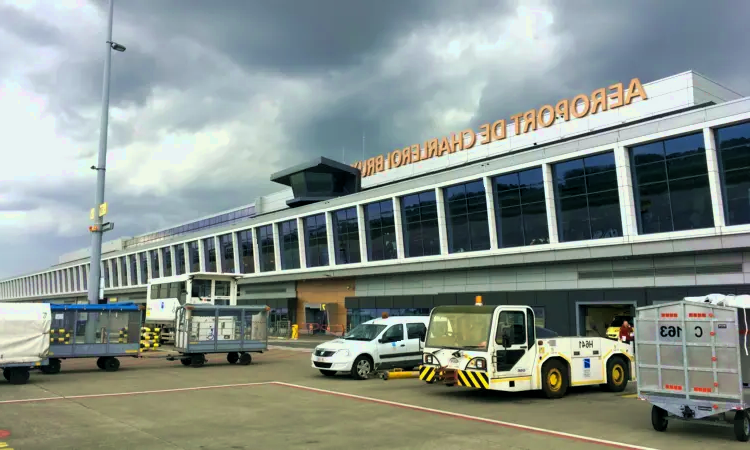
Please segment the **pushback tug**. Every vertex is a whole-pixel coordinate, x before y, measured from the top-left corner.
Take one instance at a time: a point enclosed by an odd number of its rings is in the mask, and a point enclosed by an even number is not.
[[[548,398],[562,398],[570,386],[602,385],[607,390],[620,392],[625,389],[629,380],[634,380],[634,358],[631,344],[599,337],[569,337],[537,338],[534,313],[531,307],[519,305],[483,306],[481,296],[477,296],[475,306],[440,306],[432,310],[424,348],[422,365],[419,370],[419,378],[428,383],[441,383],[479,389],[513,392],[542,390]]]

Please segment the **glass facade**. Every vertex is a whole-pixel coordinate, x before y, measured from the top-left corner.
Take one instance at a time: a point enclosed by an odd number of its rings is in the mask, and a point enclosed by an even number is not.
[[[553,165],[559,240],[565,242],[622,236],[622,229],[615,159],[613,151],[574,160],[566,161]]]
[[[440,247],[436,198],[435,190],[431,190],[420,193],[405,196],[401,198],[405,257],[416,257],[440,254]]]
[[[161,249],[162,258],[162,262],[164,267],[163,272],[164,270],[164,276],[167,277],[173,276],[171,253],[171,246],[168,246]]]
[[[90,271],[90,265],[88,264],[83,266],[83,290],[87,290],[88,288],[88,279]]]
[[[252,239],[252,230],[245,230],[238,233],[238,246],[240,254],[240,273],[255,273],[254,262],[254,251]]]
[[[78,291],[82,291],[81,284],[80,273],[81,275],[80,266],[77,266],[76,268],[75,266],[76,284],[76,288]]]
[[[631,167],[638,224],[640,234],[646,234],[705,228],[714,226],[703,134],[699,133],[651,143],[631,148]]]
[[[145,285],[149,282],[148,261],[148,257],[146,252],[141,252],[143,253],[139,253],[140,263],[141,283]]]
[[[176,263],[175,271],[175,275],[181,275],[185,273],[185,269],[186,265],[184,244],[179,244],[175,246],[175,265]]]
[[[393,208],[393,201],[389,199],[369,204],[364,207],[365,213],[365,220],[367,243],[368,261],[377,261],[395,259],[397,258],[397,247],[395,231],[395,224]]]
[[[128,276],[128,265],[126,256],[122,256],[118,259],[120,260],[121,274],[121,282],[123,287],[131,286],[130,280]]]
[[[187,244],[188,246],[189,271],[191,273],[200,272],[200,257],[198,245],[198,241],[192,241]]]
[[[119,277],[117,259],[112,259],[110,260],[112,272],[112,287],[120,287],[119,281]],[[75,272],[71,269],[73,277],[73,285],[75,290],[77,290],[77,280],[75,277]]]
[[[219,237],[219,242],[221,254],[221,273],[235,273],[234,260],[234,252],[232,234],[226,234]]]
[[[103,267],[102,269],[102,273],[104,280],[104,284],[105,288],[112,288],[110,274],[109,260],[107,260],[102,263]],[[69,272],[66,268],[63,272],[64,282],[64,286],[65,292],[71,291],[69,284]]]
[[[359,243],[358,220],[356,207],[352,207],[333,212],[332,218],[334,234],[335,260],[336,264],[348,264],[361,262]]]
[[[307,267],[314,267],[327,266],[329,263],[329,256],[328,251],[325,213],[312,216],[303,219],[305,230],[306,259]]]
[[[159,278],[160,276],[159,251],[155,250],[150,250],[149,254],[151,262],[151,279]]]
[[[137,266],[137,262],[136,255],[132,254],[128,256],[131,270],[132,281],[133,285],[138,285],[140,284]]]
[[[125,247],[160,241],[177,236],[191,233],[219,226],[224,226],[234,224],[246,220],[255,216],[255,206],[250,206],[238,210],[218,215],[214,217],[203,219],[179,226],[145,235],[139,236],[125,242]]]
[[[217,272],[217,260],[216,255],[215,240],[213,237],[209,237],[202,240],[204,258],[205,264],[205,268],[206,272]]]
[[[498,245],[499,248],[506,248],[549,243],[549,235],[542,167],[536,168],[503,175],[493,178],[493,185],[495,202]]]
[[[280,246],[281,254],[281,270],[296,269],[300,268],[299,241],[299,236],[297,222],[296,218],[288,221],[283,222],[278,225],[279,229]]]
[[[260,271],[263,272],[274,271],[275,269],[274,241],[272,224],[257,228],[260,265]]]
[[[444,188],[444,192],[448,241],[448,248],[450,253],[460,253],[470,251],[486,250],[490,249],[490,237],[484,184],[482,180]]]
[[[726,221],[726,225],[750,224],[750,174],[750,135],[750,122],[722,128],[716,130],[715,135],[717,143],[719,166],[721,177]]]

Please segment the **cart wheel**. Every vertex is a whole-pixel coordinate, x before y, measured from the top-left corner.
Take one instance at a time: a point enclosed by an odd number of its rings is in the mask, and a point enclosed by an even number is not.
[[[10,369],[6,368],[7,369],[3,369],[3,376],[7,382],[8,381],[10,380]]]
[[[653,428],[657,431],[662,432],[666,431],[668,425],[667,412],[663,409],[659,407],[654,405],[652,408],[651,419]]]
[[[22,368],[16,368],[10,369],[8,380],[11,384],[18,385],[22,385],[27,383],[30,377],[29,369],[24,367]]]
[[[187,366],[191,365],[191,361],[192,362],[190,357],[184,357],[180,359],[180,363],[181,362],[183,366]]]
[[[239,364],[242,365],[250,365],[252,361],[252,356],[248,353],[243,353],[239,355]]]
[[[239,354],[236,352],[229,352],[227,355],[227,360],[230,364],[234,364],[237,363],[240,358]]]
[[[105,357],[101,357],[97,358],[96,364],[99,369],[104,370],[104,363],[106,359]]]
[[[61,360],[56,358],[51,358],[47,366],[41,366],[40,369],[44,374],[58,374],[61,370]]]
[[[113,357],[110,357],[105,359],[103,363],[103,369],[108,372],[114,372],[118,370],[120,366],[120,363],[118,359]]]
[[[734,430],[735,436],[737,440],[743,442],[747,442],[750,438],[750,419],[748,415],[747,411],[736,411],[734,419]]]
[[[205,363],[205,356],[202,354],[196,354],[191,356],[191,366],[194,367],[202,367]]]

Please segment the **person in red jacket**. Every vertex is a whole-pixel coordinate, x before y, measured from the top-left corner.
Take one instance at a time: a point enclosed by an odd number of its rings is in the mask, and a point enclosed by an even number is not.
[[[618,338],[621,342],[632,343],[633,339],[633,329],[626,319],[621,326],[619,332],[619,336]]]

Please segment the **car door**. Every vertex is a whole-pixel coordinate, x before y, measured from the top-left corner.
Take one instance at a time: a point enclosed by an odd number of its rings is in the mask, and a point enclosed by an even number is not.
[[[404,324],[395,324],[385,330],[378,342],[377,347],[380,360],[380,368],[386,368],[395,367],[403,359],[401,356],[406,345],[404,338]]]
[[[529,308],[504,308],[496,312],[496,327],[494,333],[495,349],[495,377],[507,377],[530,376],[533,363],[536,353],[535,329],[533,311]]]
[[[417,366],[421,363],[422,357],[422,349],[426,336],[427,328],[425,324],[420,322],[406,323],[406,347],[403,347],[404,364],[403,368],[412,368]]]

